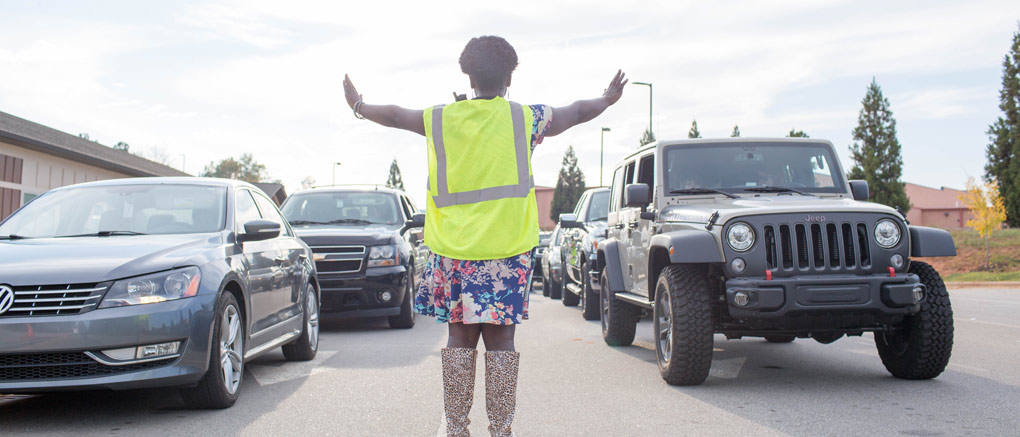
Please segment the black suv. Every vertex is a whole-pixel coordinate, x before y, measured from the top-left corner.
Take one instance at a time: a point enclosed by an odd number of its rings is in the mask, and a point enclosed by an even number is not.
[[[605,239],[607,227],[607,217],[610,195],[609,188],[593,188],[585,191],[579,199],[573,214],[560,214],[560,226],[563,231],[561,254],[562,260],[562,303],[566,306],[582,305],[582,315],[585,320],[599,320],[598,289],[598,280],[600,272],[596,257],[596,252],[599,242]]]
[[[413,307],[417,273],[422,271],[429,251],[423,243],[424,214],[419,213],[412,200],[401,191],[382,187],[331,187],[300,191],[290,196],[282,205],[282,211],[301,239],[311,247],[319,276],[322,298],[322,311],[344,317],[387,317],[391,327],[405,329],[413,327],[415,319]]]
[[[910,225],[898,211],[870,201],[865,181],[846,181],[832,144],[827,141],[786,138],[780,139],[731,138],[714,140],[685,140],[654,143],[623,159],[614,171],[609,212],[609,236],[597,249],[601,270],[602,334],[608,345],[631,345],[640,313],[652,309],[658,365],[662,378],[672,385],[695,385],[705,381],[712,361],[714,332],[730,338],[761,337],[776,344],[809,337],[826,344],[845,336],[872,332],[881,360],[891,375],[906,379],[936,378],[948,365],[953,343],[953,317],[948,293],[936,269],[914,257],[954,256],[955,248],[951,235],[945,230]]]

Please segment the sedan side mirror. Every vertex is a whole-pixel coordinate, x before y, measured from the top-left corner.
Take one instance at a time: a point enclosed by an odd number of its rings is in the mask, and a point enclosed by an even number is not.
[[[560,224],[561,228],[581,228],[584,226],[579,222],[577,220],[577,216],[574,214],[568,214],[560,214],[559,219]]]
[[[408,230],[415,228],[420,228],[425,226],[425,219],[426,215],[423,213],[417,213],[412,215],[411,220],[406,221],[404,225],[400,231],[401,236]]]
[[[627,207],[639,207],[643,210],[651,201],[649,185],[642,183],[636,184],[628,184],[625,188],[624,197],[625,203]]]
[[[244,233],[238,235],[239,242],[262,241],[278,237],[281,232],[281,225],[273,221],[261,219],[250,221],[244,224]]]
[[[863,201],[869,201],[869,188],[868,184],[866,180],[850,180],[849,183],[851,190],[852,196],[854,200]]]

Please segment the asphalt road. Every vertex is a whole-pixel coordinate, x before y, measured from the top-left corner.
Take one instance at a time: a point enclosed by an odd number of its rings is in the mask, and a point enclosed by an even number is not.
[[[718,335],[712,372],[707,382],[699,387],[670,387],[658,376],[650,320],[642,320],[634,347],[610,348],[601,339],[598,322],[584,322],[579,311],[538,295],[531,296],[531,319],[518,329],[518,346],[522,359],[515,431],[521,436],[746,435],[1020,435],[1020,290],[964,289],[950,291],[956,318],[955,346],[948,370],[937,379],[928,381],[902,381],[889,376],[879,361],[871,336],[845,338],[826,346],[804,338],[790,344],[769,344],[759,339],[727,340]],[[263,357],[248,365],[239,402],[224,411],[187,411],[174,390],[74,393],[22,397],[0,396],[0,434],[105,435],[284,435],[433,436],[442,430],[442,401],[439,351],[445,340],[445,327],[420,316],[416,327],[408,331],[389,330],[382,320],[324,322],[319,358],[309,363],[285,363],[280,352]],[[471,418],[473,435],[487,435],[483,383],[478,382]]]

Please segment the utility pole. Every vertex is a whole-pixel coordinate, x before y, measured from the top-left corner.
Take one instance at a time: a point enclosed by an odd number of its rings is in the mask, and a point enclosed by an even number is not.
[[[599,186],[603,186],[603,171],[604,163],[603,165],[604,149],[604,133],[612,130],[608,127],[601,127],[600,163]]]
[[[649,90],[649,127],[648,129],[650,134],[654,135],[652,127],[652,120],[653,98],[653,90],[652,83],[648,82],[631,82],[632,84],[637,85],[641,85],[648,86]]]
[[[340,166],[341,164],[341,162],[335,162],[333,166],[332,185],[333,186],[335,186],[335,181],[336,167]]]

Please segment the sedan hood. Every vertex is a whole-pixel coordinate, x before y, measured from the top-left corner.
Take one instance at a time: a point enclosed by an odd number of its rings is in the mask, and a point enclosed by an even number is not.
[[[222,240],[221,234],[189,234],[185,235],[149,235],[94,237],[48,238],[0,241],[0,283],[17,286],[96,283],[136,276],[169,269],[186,264],[189,259],[219,245]]]
[[[370,225],[327,226],[321,225],[300,226],[293,228],[298,236],[310,246],[334,245],[343,244],[372,246],[370,245],[388,244],[403,226],[394,225],[368,224]]]

